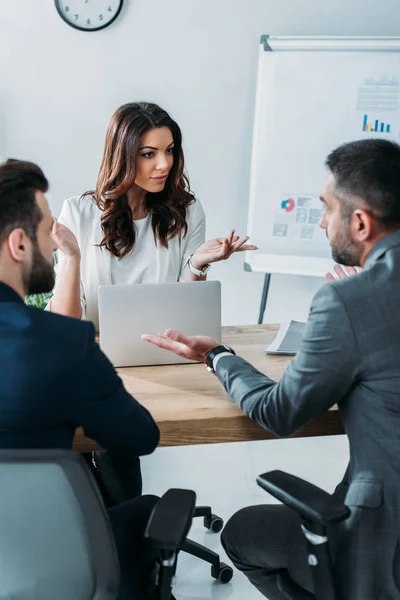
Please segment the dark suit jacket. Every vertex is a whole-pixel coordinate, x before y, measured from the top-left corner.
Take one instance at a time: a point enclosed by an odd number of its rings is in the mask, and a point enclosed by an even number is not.
[[[338,402],[350,447],[350,464],[344,480],[336,491],[351,509],[351,517],[336,529],[332,537],[340,599],[357,600],[400,600],[400,258],[400,230],[385,237],[373,249],[361,274],[324,285],[314,298],[300,351],[277,384],[239,357],[223,355],[216,366],[217,376],[238,406],[261,425],[281,436],[288,435]]]
[[[102,352],[94,338],[95,332],[94,327],[90,322],[76,320],[26,306],[18,294],[5,284],[0,283],[0,448],[71,448],[75,429],[81,425],[87,436],[95,440],[104,448],[127,455],[137,456],[151,453],[157,446],[159,439],[159,430],[149,412],[134,399],[124,388],[112,365]]]

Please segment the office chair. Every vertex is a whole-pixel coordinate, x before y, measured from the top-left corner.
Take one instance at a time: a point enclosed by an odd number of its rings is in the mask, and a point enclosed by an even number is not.
[[[110,497],[113,502],[119,502],[126,498],[126,492],[121,486],[117,476],[115,478],[115,464],[110,464],[110,457],[108,452],[92,452],[82,455],[89,466],[94,465],[90,468],[103,494]],[[220,561],[219,555],[208,548],[191,540],[186,539],[181,549],[185,552],[211,565],[211,576],[222,583],[227,583],[233,578],[233,571],[231,567]],[[197,506],[194,511],[193,518],[199,517],[203,517],[203,523],[204,527],[212,532],[218,532],[222,530],[224,523],[223,519],[215,514],[213,514],[210,506]],[[134,469],[134,484],[132,488],[132,493],[140,494],[142,490],[141,482],[141,478],[138,486],[136,466]],[[129,470],[132,464],[132,458],[128,458]],[[104,481],[107,481],[107,489],[104,485]]]
[[[0,600],[55,600],[116,600],[119,589],[119,566],[113,537],[102,499],[92,475],[81,457],[72,451],[62,450],[0,450],[0,477],[2,484],[0,505]],[[195,493],[188,490],[169,490],[155,506],[146,530],[146,535],[159,550],[159,578],[154,595],[154,600],[171,600],[171,576],[175,571],[178,552],[184,544],[195,510]]]
[[[301,519],[301,528],[307,542],[308,552],[308,563],[310,567],[314,586],[315,595],[301,588],[287,576],[279,574],[279,584],[283,592],[289,600],[338,600],[333,579],[331,558],[328,545],[328,540],[326,528],[328,524],[337,524],[350,517],[350,511],[348,507],[326,492],[302,479],[278,470],[261,474],[257,479],[257,484],[284,504],[298,513]]]
[[[110,462],[110,454],[107,452],[92,452],[82,455],[93,474],[102,493],[113,502],[121,502],[127,497],[126,492],[121,485],[119,479],[115,475],[115,469],[116,465]],[[223,583],[227,583],[233,578],[233,572],[232,568],[220,561],[219,555],[208,548],[191,540],[187,539],[183,545],[182,551],[208,563],[211,565],[211,576]],[[220,532],[224,525],[224,521],[221,518],[213,513],[210,506],[196,506],[193,517],[203,517],[203,526],[214,533]],[[141,494],[142,488],[139,459],[134,462],[132,458],[128,458],[129,471],[132,470],[133,474],[133,485],[130,491],[133,495],[137,494]],[[107,487],[103,484],[107,481]],[[118,461],[122,462],[119,456]]]
[[[158,583],[155,593],[155,600],[176,600],[172,595],[172,582],[176,571],[178,554],[181,550],[211,563],[211,573],[214,578],[224,583],[230,581],[233,575],[232,568],[221,562],[218,555],[207,548],[186,538],[194,516],[203,516],[206,527],[210,529],[214,526],[222,528],[223,520],[212,514],[210,507],[195,507],[196,496],[194,492],[187,490],[171,489],[159,500],[150,518],[144,535],[160,552],[158,559],[159,566]],[[213,529],[218,532],[221,529]]]

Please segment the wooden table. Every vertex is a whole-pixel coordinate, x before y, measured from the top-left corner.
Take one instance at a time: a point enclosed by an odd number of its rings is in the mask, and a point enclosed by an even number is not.
[[[230,399],[215,377],[205,370],[204,365],[196,364],[185,364],[149,367],[133,367],[116,369],[128,391],[151,412],[160,429],[161,435],[160,446],[173,446],[272,439],[277,437],[248,418]],[[250,362],[258,369],[275,380],[279,379],[290,361],[290,357],[282,356],[266,356],[265,349],[275,337],[278,325],[255,325],[247,326],[224,327],[222,337],[224,342],[233,347],[238,354]],[[314,420],[296,432],[292,437],[299,437],[336,434],[344,433],[337,408],[333,407],[329,412]],[[84,436],[80,428],[75,435],[74,449],[78,451],[90,451],[97,448],[94,442]]]

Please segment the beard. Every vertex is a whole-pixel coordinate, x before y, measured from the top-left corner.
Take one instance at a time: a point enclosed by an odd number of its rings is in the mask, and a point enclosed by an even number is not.
[[[359,266],[360,262],[360,250],[351,238],[350,228],[349,223],[341,223],[341,227],[334,239],[330,240],[332,256],[333,260],[337,263],[344,266]]]
[[[40,251],[37,241],[35,240],[33,243],[32,260],[31,271],[26,279],[25,286],[28,295],[44,293],[50,292],[54,288],[55,282],[54,264],[49,264]]]

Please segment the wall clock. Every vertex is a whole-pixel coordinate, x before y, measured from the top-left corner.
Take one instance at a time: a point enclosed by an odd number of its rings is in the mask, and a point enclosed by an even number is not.
[[[121,10],[123,4],[123,0],[54,0],[58,13],[67,24],[81,31],[97,31],[103,29],[111,24],[118,16]]]

